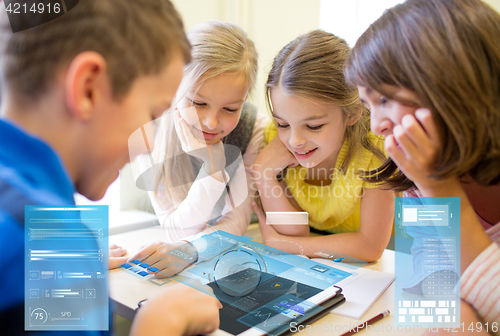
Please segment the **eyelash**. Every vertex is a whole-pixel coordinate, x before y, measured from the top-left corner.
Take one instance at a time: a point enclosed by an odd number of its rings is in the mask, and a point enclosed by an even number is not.
[[[364,100],[360,99],[360,101],[367,110],[370,111],[370,109],[367,104]]]
[[[309,129],[315,131],[313,130],[318,130],[322,128],[325,124],[321,124],[323,125],[313,126],[309,126],[309,125],[307,126]],[[287,128],[290,126],[288,125],[282,125],[278,123],[277,122],[277,127],[280,128]]]
[[[193,100],[190,100],[193,105],[198,106],[206,106],[206,103],[200,103]],[[237,111],[239,109],[235,109],[223,108],[230,113],[233,113]]]
[[[307,126],[309,129],[314,130],[318,130],[322,128],[325,124],[321,124],[323,125],[313,126]]]
[[[379,100],[379,104],[385,106],[389,101],[389,99],[388,98],[384,96],[380,96]],[[371,113],[371,110],[365,102],[366,101],[364,101],[360,99],[361,102],[370,113]]]
[[[190,100],[193,105],[198,106],[204,106],[207,104],[203,103],[200,103],[193,100]]]

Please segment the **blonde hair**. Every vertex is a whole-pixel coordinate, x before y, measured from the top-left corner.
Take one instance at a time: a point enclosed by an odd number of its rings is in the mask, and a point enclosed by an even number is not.
[[[240,27],[228,22],[210,21],[198,25],[188,32],[187,36],[192,48],[192,61],[185,67],[183,79],[178,89],[174,106],[181,100],[188,91],[199,89],[203,82],[218,75],[227,73],[234,74],[241,74],[245,76],[249,95],[255,85],[258,67],[258,55],[254,44]],[[191,163],[192,159],[182,151],[181,145],[175,130],[171,112],[164,121],[157,133],[158,137],[156,143],[159,143],[157,154],[161,157],[156,157],[165,163],[158,175],[157,186],[163,181],[166,193],[174,204],[178,204],[184,200],[195,178]],[[178,185],[173,192],[174,185]]]
[[[459,1],[445,0],[409,0],[390,9],[369,27],[357,42],[347,63],[346,76],[350,83],[369,87],[391,98],[382,88],[384,84],[393,85],[412,90],[422,102],[422,106],[430,109],[440,136],[441,148],[432,177],[437,179],[468,174],[478,183],[484,185],[494,185],[500,182],[500,15],[480,0],[463,0]],[[380,168],[371,172],[371,179],[375,182],[383,181],[394,190],[401,191],[414,187],[413,183],[400,171],[392,160],[388,159]]]
[[[270,89],[278,87],[285,91],[295,95],[317,99],[341,107],[344,115],[344,120],[356,117],[361,112],[361,118],[352,126],[347,125],[345,135],[349,145],[346,157],[341,167],[343,173],[345,173],[353,155],[362,146],[385,161],[385,155],[370,141],[368,111],[361,103],[356,89],[346,83],[343,72],[346,59],[350,50],[346,42],[333,34],[320,30],[315,30],[297,38],[285,46],[274,59],[271,70],[268,76],[265,95],[268,108],[272,113],[272,103],[270,97]]]

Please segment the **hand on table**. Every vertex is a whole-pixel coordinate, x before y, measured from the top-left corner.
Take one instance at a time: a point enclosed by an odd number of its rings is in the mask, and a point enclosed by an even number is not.
[[[158,278],[170,277],[180,272],[195,262],[198,258],[197,251],[191,243],[185,241],[167,244],[163,242],[158,241],[150,244],[144,247],[128,259],[130,261],[137,259],[160,270],[154,274]]]
[[[261,208],[257,206],[256,202],[252,202],[252,206],[258,217],[259,221],[259,226],[263,241],[264,244],[269,246],[289,253],[301,255],[303,254],[303,248],[297,243],[291,240],[295,240],[294,237],[291,237],[280,234],[272,225],[268,225],[266,220],[266,216]]]
[[[216,330],[219,325],[219,309],[223,307],[220,302],[214,297],[203,292],[180,283],[169,286],[159,294],[153,298],[151,298],[139,309],[134,321],[130,334],[135,336],[140,335],[193,335],[210,333]],[[203,286],[205,290],[213,293],[208,286]]]
[[[112,243],[109,247],[109,267],[108,267],[110,270],[119,266],[127,262],[128,257],[125,257],[125,256],[127,252],[126,250]]]

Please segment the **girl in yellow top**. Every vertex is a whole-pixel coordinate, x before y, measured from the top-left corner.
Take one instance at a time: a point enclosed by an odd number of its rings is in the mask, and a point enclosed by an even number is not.
[[[266,84],[266,101],[274,119],[265,129],[265,139],[268,144],[259,155],[254,166],[254,174],[264,210],[289,212],[306,211],[309,215],[309,225],[266,225],[263,212],[253,204],[259,217],[264,243],[288,252],[304,254],[310,257],[329,257],[341,254],[371,262],[379,258],[389,241],[393,222],[394,204],[394,193],[364,181],[360,173],[378,168],[385,159],[383,139],[370,133],[368,112],[359,101],[357,90],[346,83],[343,73],[344,66],[349,50],[345,41],[332,34],[317,30],[299,37],[283,48],[275,59]],[[310,226],[319,230],[335,233],[317,237],[309,237]]]

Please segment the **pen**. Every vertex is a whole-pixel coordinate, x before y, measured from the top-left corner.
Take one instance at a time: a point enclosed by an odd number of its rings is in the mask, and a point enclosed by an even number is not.
[[[354,328],[347,332],[341,335],[342,336],[347,336],[352,335],[365,328],[369,325],[371,325],[385,317],[389,315],[391,311],[387,310],[377,315],[365,322],[361,324],[359,324]]]

